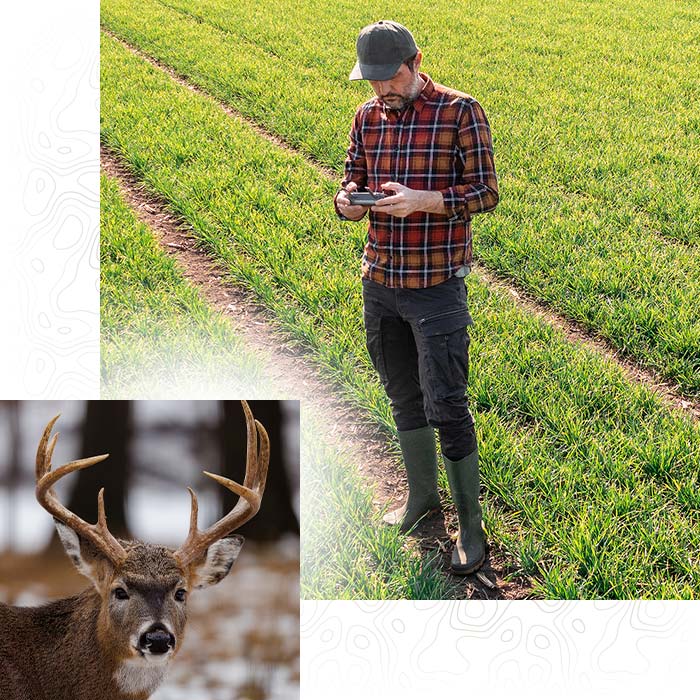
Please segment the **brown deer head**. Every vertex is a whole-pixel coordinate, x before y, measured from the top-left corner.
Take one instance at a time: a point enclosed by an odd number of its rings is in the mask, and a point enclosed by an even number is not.
[[[38,447],[36,461],[36,495],[39,502],[53,516],[64,548],[78,570],[91,581],[99,597],[95,602],[96,616],[92,641],[119,691],[128,697],[148,697],[162,680],[168,663],[180,649],[185,628],[187,599],[192,590],[216,584],[228,574],[242,547],[244,537],[229,534],[257,514],[265,485],[269,456],[269,440],[264,427],[254,419],[246,402],[242,400],[247,426],[247,462],[243,485],[223,477],[203,472],[211,478],[241,497],[233,510],[207,530],[200,531],[197,526],[198,503],[195,493],[190,488],[191,500],[190,530],[185,543],[175,551],[162,546],[117,539],[109,532],[105,515],[103,490],[98,495],[98,523],[88,524],[58,502],[52,486],[66,474],[88,467],[106,459],[107,454],[74,461],[52,470],[51,462],[58,435],[50,436],[58,415],[46,427]]]

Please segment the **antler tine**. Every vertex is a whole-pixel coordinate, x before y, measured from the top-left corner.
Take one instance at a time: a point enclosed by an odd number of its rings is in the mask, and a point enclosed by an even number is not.
[[[60,503],[53,490],[53,485],[65,475],[91,466],[108,458],[107,454],[72,461],[52,471],[52,458],[58,437],[57,432],[49,443],[49,436],[60,415],[56,415],[47,425],[38,446],[36,461],[36,497],[39,503],[53,516],[87,539],[111,561],[118,565],[127,555],[125,550],[108,530],[104,507],[104,488],[98,494],[98,521],[96,525],[89,524],[73,513]]]
[[[262,484],[263,490],[266,480],[268,471],[270,452],[270,444],[268,435],[264,427],[258,420],[255,421],[260,445],[258,456],[258,469],[257,473],[258,477],[258,484]]]
[[[244,412],[246,421],[247,448],[246,461],[246,472],[244,478],[244,485],[249,489],[251,482],[249,479],[250,464],[256,472],[258,464],[258,436],[256,428],[256,423],[249,406],[247,402],[241,401]]]
[[[47,472],[47,455],[49,464],[58,435],[54,436],[47,453],[47,445],[49,437],[54,425],[59,418],[60,414],[51,419],[45,428],[39,443],[36,456],[36,480],[38,481]]]
[[[254,419],[247,402],[241,401],[246,418],[247,432],[247,455],[246,472],[243,485],[225,477],[207,472],[202,472],[207,476],[241,497],[231,512],[203,532],[197,529],[197,500],[194,491],[190,489],[192,505],[190,521],[190,529],[185,543],[174,553],[183,566],[187,565],[202,558],[212,543],[226,536],[252,518],[259,510],[266,481],[270,453],[269,438],[264,427]]]

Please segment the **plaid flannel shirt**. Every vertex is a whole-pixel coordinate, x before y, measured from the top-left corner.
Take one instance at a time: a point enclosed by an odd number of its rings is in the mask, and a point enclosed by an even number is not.
[[[363,253],[362,272],[364,277],[389,287],[424,288],[441,283],[472,262],[471,215],[494,209],[498,201],[498,188],[489,123],[479,103],[470,96],[434,83],[426,74],[420,73],[426,84],[414,102],[402,111],[390,110],[376,97],[363,104],[356,113],[351,131],[343,187],[352,181],[371,190],[379,190],[382,183],[394,181],[413,189],[438,191],[442,192],[446,215],[416,212],[404,218],[369,211],[369,237]]]

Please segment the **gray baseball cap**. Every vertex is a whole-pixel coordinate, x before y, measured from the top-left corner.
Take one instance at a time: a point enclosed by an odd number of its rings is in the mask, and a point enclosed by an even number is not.
[[[396,74],[404,61],[415,55],[418,51],[414,38],[408,29],[399,23],[387,20],[382,20],[362,28],[356,43],[358,61],[349,77],[350,80],[388,80]]]

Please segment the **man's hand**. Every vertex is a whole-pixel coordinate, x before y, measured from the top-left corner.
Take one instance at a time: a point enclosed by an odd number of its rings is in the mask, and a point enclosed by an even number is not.
[[[375,212],[380,212],[403,218],[417,211],[440,214],[445,214],[444,201],[442,195],[439,191],[419,190],[414,190],[396,182],[388,182],[381,185],[382,190],[394,193],[378,202],[370,209]]]
[[[347,194],[356,190],[358,185],[354,182],[349,182],[345,188],[338,193],[335,201],[338,209],[342,215],[351,220],[357,221],[361,219],[369,209],[361,205],[355,205],[351,204]]]

